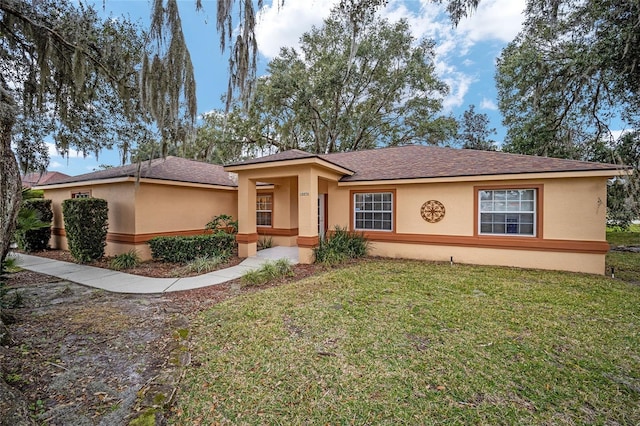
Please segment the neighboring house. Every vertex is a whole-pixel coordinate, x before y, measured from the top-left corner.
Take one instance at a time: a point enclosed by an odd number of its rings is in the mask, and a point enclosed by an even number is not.
[[[22,186],[28,188],[32,188],[33,186],[50,184],[69,178],[70,176],[63,173],[57,172],[51,172],[47,171],[45,172],[36,172],[28,173],[22,176],[21,175]]]
[[[174,157],[168,157],[131,165],[112,168],[82,175],[70,177],[52,184],[41,184],[35,188],[44,190],[44,198],[51,199],[54,214],[51,244],[52,248],[67,249],[62,212],[62,201],[70,198],[93,197],[107,200],[109,210],[106,255],[113,255],[136,249],[144,260],[150,258],[150,251],[146,242],[155,236],[168,235],[188,235],[203,234],[206,223],[213,217],[224,213],[237,217],[237,190],[234,176],[224,171],[221,166]]]
[[[603,274],[608,246],[605,233],[607,179],[625,173],[614,165],[492,152],[421,146],[405,146],[373,150],[317,155],[295,150],[228,165],[224,170],[238,174],[239,256],[254,256],[259,235],[271,235],[276,245],[298,246],[301,263],[313,262],[313,250],[323,233],[337,226],[363,232],[371,242],[371,254],[377,256],[562,270]],[[272,184],[266,190],[258,182]]]

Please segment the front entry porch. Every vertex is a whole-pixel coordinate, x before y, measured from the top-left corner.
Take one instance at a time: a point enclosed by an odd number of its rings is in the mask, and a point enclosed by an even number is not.
[[[328,225],[329,186],[335,185],[342,176],[352,173],[345,169],[324,161],[315,156],[284,161],[275,159],[271,161],[263,160],[255,163],[226,166],[226,170],[238,173],[238,253],[240,257],[251,257],[256,255],[259,238],[271,238],[274,246],[297,246],[299,263],[313,263],[314,259],[313,249],[317,246]]]

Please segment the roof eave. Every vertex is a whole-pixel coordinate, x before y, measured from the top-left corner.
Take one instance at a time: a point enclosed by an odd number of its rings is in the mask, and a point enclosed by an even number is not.
[[[137,178],[133,176],[122,176],[122,177],[71,182],[58,184],[44,185],[32,188],[34,189],[45,190],[61,189],[88,186],[103,185],[116,183],[131,182],[135,183]],[[198,187],[227,190],[237,190],[237,185],[233,184],[219,184],[196,182],[192,182],[164,179],[144,178],[140,178],[138,182],[143,183],[148,183],[162,185]]]
[[[400,178],[338,181],[338,186],[355,186],[378,185],[405,184],[428,183],[471,182],[476,181],[524,180],[539,179],[576,178],[598,177],[611,178],[618,176],[625,176],[629,174],[629,170],[621,169],[612,169],[608,170],[567,171],[537,172],[525,173],[474,175],[444,176],[428,177]]]
[[[285,159],[261,162],[256,163],[240,164],[224,166],[224,170],[230,172],[236,172],[251,170],[263,169],[275,167],[281,167],[303,165],[316,165],[333,171],[340,175],[351,176],[355,174],[355,172],[351,170],[317,156],[311,156],[309,157],[291,159]]]

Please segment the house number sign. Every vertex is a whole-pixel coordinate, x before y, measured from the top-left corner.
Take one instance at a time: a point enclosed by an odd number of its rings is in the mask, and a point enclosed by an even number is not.
[[[434,223],[438,222],[444,218],[445,214],[445,209],[444,205],[440,202],[436,200],[430,200],[421,205],[421,215],[424,220],[430,223]]]

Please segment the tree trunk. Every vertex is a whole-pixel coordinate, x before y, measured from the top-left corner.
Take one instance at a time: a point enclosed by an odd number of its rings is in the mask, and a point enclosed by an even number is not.
[[[9,250],[20,206],[21,198],[21,180],[17,162],[11,147],[12,131],[16,118],[16,108],[15,103],[10,93],[0,84],[0,262],[3,262]]]

